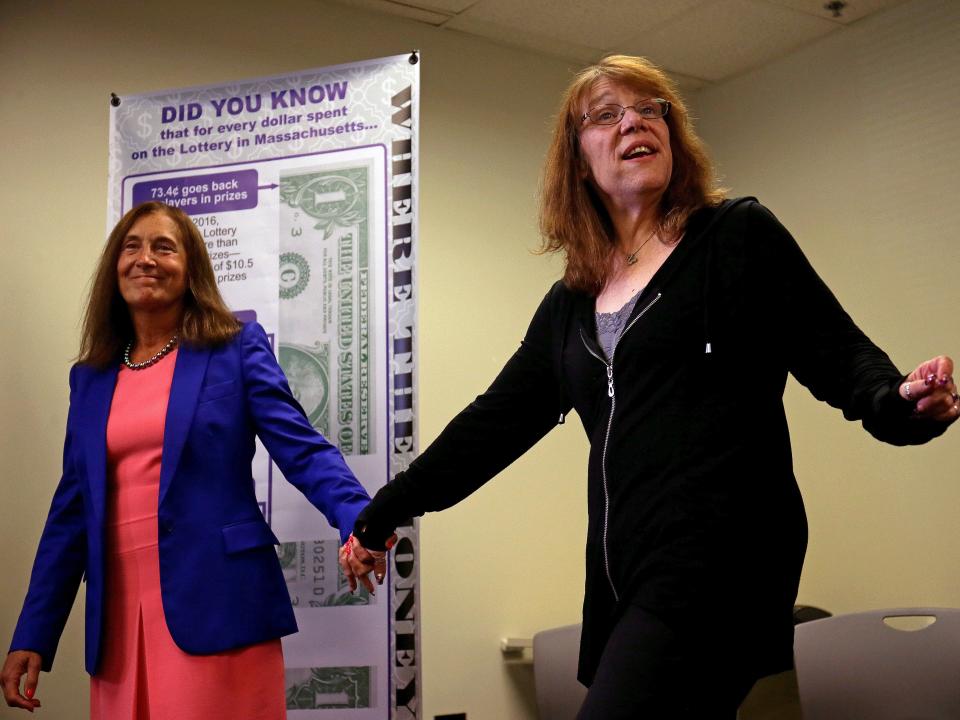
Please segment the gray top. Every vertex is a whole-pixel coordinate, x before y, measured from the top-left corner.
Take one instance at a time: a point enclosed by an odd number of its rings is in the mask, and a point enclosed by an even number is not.
[[[618,310],[611,313],[604,313],[596,312],[597,339],[608,361],[612,358],[614,349],[626,325],[628,319],[638,299],[644,288],[642,288]]]

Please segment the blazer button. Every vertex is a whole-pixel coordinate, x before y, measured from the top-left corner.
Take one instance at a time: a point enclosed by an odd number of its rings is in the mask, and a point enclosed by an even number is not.
[[[162,525],[162,529],[164,534],[169,535],[173,533],[174,525],[172,521],[168,521]]]

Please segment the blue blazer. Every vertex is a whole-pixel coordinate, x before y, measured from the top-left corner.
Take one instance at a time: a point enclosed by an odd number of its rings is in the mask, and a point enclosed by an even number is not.
[[[338,528],[344,542],[369,497],[343,460],[341,453],[314,430],[293,396],[261,325],[249,322],[230,343],[213,348],[179,347],[165,422],[159,495],[158,537],[162,601],[169,630],[178,647],[191,654],[210,654],[294,633],[298,628],[274,545],[278,541],[261,514],[256,498],[251,468],[257,435],[285,476]],[[70,372],[70,401],[61,477],[39,545],[26,597],[10,649],[32,650],[42,655],[44,671],[52,667],[55,652],[82,577],[86,579],[86,670],[93,675],[98,667],[102,642],[105,577],[106,427],[119,366],[103,370],[76,364]]]

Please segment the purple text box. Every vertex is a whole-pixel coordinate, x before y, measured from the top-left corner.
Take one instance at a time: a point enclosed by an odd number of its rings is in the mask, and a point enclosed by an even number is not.
[[[240,310],[233,311],[233,315],[240,323],[257,322],[257,314],[256,310],[250,309],[246,309]]]
[[[133,188],[133,206],[149,201],[159,201],[179,208],[188,214],[195,215],[249,209],[258,206],[258,175],[256,170],[249,169],[213,174],[185,176],[136,183]]]

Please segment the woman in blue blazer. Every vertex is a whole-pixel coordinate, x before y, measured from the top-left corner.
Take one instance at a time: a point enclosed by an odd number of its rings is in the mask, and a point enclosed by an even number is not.
[[[39,545],[29,587],[1,678],[7,704],[32,711],[40,702],[34,697],[39,669],[51,670],[57,645],[82,578],[86,581],[86,670],[95,677],[103,664],[113,619],[105,615],[109,547],[106,523],[110,522],[108,423],[119,373],[159,367],[167,353],[171,381],[158,445],[159,483],[156,500],[156,535],[163,614],[172,641],[187,655],[210,655],[264,643],[298,630],[274,545],[278,542],[258,507],[250,465],[258,435],[283,473],[326,517],[346,542],[358,512],[370,499],[337,450],[312,428],[290,390],[261,325],[237,323],[221,299],[201,234],[182,211],[159,203],[146,203],[128,211],[110,235],[97,270],[83,328],[80,359],[70,372],[70,400],[62,474]]]

